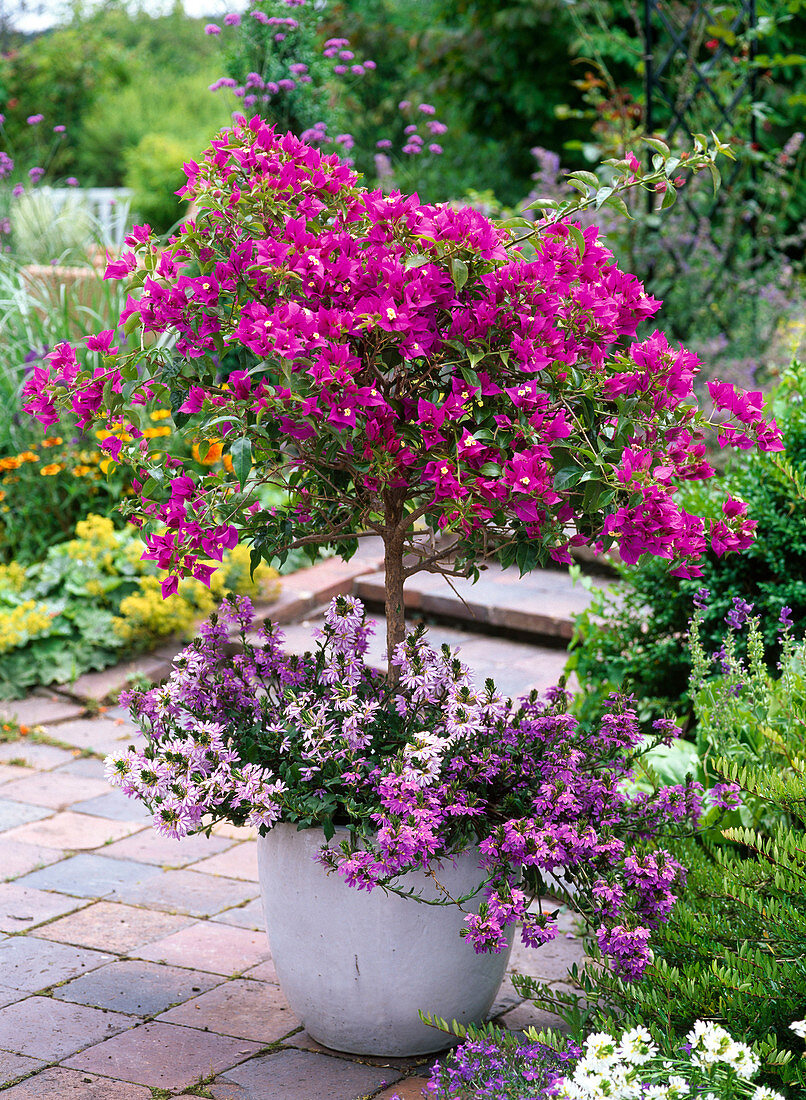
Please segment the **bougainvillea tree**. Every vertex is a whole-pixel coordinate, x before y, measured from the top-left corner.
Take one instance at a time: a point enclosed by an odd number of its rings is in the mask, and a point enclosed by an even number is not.
[[[150,557],[169,573],[166,594],[186,572],[206,580],[214,560],[241,538],[252,544],[255,561],[328,545],[348,558],[365,535],[384,540],[388,652],[405,634],[402,586],[413,573],[473,574],[485,558],[528,570],[548,560],[567,561],[573,546],[617,547],[626,561],[657,554],[688,575],[709,546],[719,553],[748,546],[754,525],[741,501],[726,499],[721,520],[704,521],[676,504],[676,481],[711,477],[703,435],[708,420],[695,408],[691,389],[698,359],[657,332],[639,341],[635,330],[659,308],[636,278],[619,270],[594,228],[581,230],[558,210],[526,229],[499,227],[471,208],[422,205],[416,196],[365,190],[350,167],[255,119],[238,118],[187,171],[184,193],[199,213],[161,250],[146,226],[135,227],[120,258],[109,264],[107,278],[130,278],[132,290],[117,333],[109,330],[86,339],[97,365],[81,370],[72,347],[58,346],[28,382],[29,409],[48,425],[70,408],[81,423],[112,431],[102,444],[114,460],[134,466],[136,492],[128,511],[142,527]],[[721,441],[742,448],[781,449],[780,434],[763,416],[761,396],[711,383]],[[216,447],[223,460],[199,477],[142,432],[152,407],[171,406],[179,438],[203,456]],[[595,201],[617,202],[638,164],[616,164],[614,182]],[[679,161],[659,154],[654,186],[673,188]],[[239,369],[223,371],[220,360],[238,356]],[[711,156],[702,151],[686,163],[704,166]]]

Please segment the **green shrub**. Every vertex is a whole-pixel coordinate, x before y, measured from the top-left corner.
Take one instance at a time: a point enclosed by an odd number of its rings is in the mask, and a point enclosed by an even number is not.
[[[125,185],[133,190],[132,205],[137,214],[160,234],[166,232],[187,214],[187,204],[175,194],[183,185],[185,178],[182,166],[185,161],[191,160],[198,149],[166,134],[151,133],[144,136],[137,145],[126,153]]]
[[[771,401],[786,444],[786,461],[775,455],[740,452],[724,476],[702,485],[684,484],[679,498],[693,512],[716,518],[719,498],[728,493],[749,503],[749,515],[758,522],[754,544],[746,552],[718,558],[710,553],[701,560],[702,578],[682,579],[670,576],[659,561],[643,560],[632,566],[617,566],[622,585],[594,590],[590,610],[577,617],[568,671],[574,671],[583,689],[579,698],[582,710],[594,712],[613,689],[637,696],[640,716],[645,722],[670,710],[684,718],[692,713],[688,687],[691,664],[684,642],[695,594],[703,586],[710,591],[709,606],[703,617],[701,636],[705,650],[717,650],[734,596],[752,603],[763,619],[766,660],[773,666],[780,652],[775,625],[782,605],[791,607],[795,621],[806,616],[806,500],[797,479],[806,469],[806,367],[796,362],[783,378]]]
[[[277,595],[276,572],[264,565],[249,573],[249,549],[241,545],[226,553],[222,567],[214,573],[209,588],[193,578],[183,579],[177,593],[164,600],[161,595],[158,569],[141,558],[145,548],[134,527],[116,531],[110,518],[92,515],[76,525],[76,537],[52,547],[42,562],[25,567],[16,562],[0,567],[0,698],[18,698],[35,686],[71,681],[86,670],[107,668],[126,654],[151,649],[161,638],[189,630],[197,619],[208,616],[227,592],[272,598]]]

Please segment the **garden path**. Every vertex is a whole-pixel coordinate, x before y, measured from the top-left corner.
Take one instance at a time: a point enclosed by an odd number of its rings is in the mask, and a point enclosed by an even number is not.
[[[86,703],[121,685],[121,669],[83,679],[83,699],[63,693],[35,695],[5,708],[22,722],[42,729],[0,746],[0,1092],[4,1100],[147,1100],[154,1098],[204,1096],[218,1100],[357,1100],[364,1097],[418,1100],[433,1057],[407,1060],[373,1059],[327,1052],[306,1035],[279,990],[262,924],[254,832],[223,825],[211,836],[169,841],[154,834],[141,807],[105,785],[103,755],[126,745],[135,733],[126,713],[111,706],[90,717]],[[562,651],[436,626],[432,641],[462,642],[462,656],[479,676],[496,675],[507,692],[549,686],[562,667]],[[285,621],[292,648],[302,647],[309,633],[300,621],[337,590],[350,590],[358,575],[379,566],[370,551],[350,569],[334,559],[286,579],[283,598],[266,613]],[[583,952],[569,913],[561,918],[564,935],[534,954],[516,946],[510,967],[560,985]],[[552,1022],[517,997],[508,976],[491,1015],[511,1030]],[[171,657],[168,649],[148,660],[152,674]]]

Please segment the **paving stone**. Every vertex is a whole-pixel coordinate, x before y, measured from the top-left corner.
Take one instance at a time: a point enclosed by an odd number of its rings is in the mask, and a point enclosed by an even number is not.
[[[257,828],[244,826],[239,827],[226,822],[219,822],[213,828],[213,835],[220,836],[236,840],[255,840],[259,834]]]
[[[154,1016],[179,1003],[211,989],[222,978],[206,973],[137,960],[118,960],[57,988],[52,995],[58,999],[138,1016]],[[211,1027],[212,1031],[224,1031],[228,1034],[239,1034],[223,1028]],[[173,1022],[190,1022],[179,1020]]]
[[[109,669],[83,674],[69,685],[64,685],[70,694],[82,699],[91,699],[99,702],[116,695],[127,686],[127,682],[132,675],[145,676],[156,683],[165,677],[170,670],[170,662],[156,655],[147,655],[140,658],[123,662]]]
[[[262,898],[258,897],[244,905],[227,910],[214,916],[214,922],[243,928],[265,931],[265,922],[262,902]]]
[[[444,644],[459,648],[462,661],[466,663],[479,683],[489,677],[493,678],[502,692],[511,696],[518,696],[533,690],[544,691],[555,684],[563,672],[567,656],[564,649],[541,647],[526,643],[476,634],[446,626],[434,625],[428,629],[428,641],[437,650]],[[386,667],[385,639],[386,635],[385,620],[380,616],[368,615],[367,619],[375,628],[375,634],[370,637],[367,659],[372,667],[382,670]],[[313,628],[321,626],[323,621],[321,617],[306,623],[296,624],[283,629],[286,636],[286,648],[292,653],[301,653],[311,648]]]
[[[126,796],[118,789],[112,789],[107,793],[74,805],[72,810],[92,816],[102,817],[117,821],[151,823],[152,815],[139,800]]]
[[[119,839],[143,828],[141,823],[115,821],[72,811],[62,811],[44,820],[32,822],[8,831],[8,838],[64,850],[84,850],[97,848],[111,841]]]
[[[421,1077],[410,1077],[395,1084],[377,1095],[374,1100],[423,1100],[425,1086],[429,1078]]]
[[[108,785],[105,781],[67,774],[60,768],[56,771],[39,773],[5,784],[0,790],[0,794],[5,798],[57,809],[63,809],[71,804],[108,792]]]
[[[212,855],[193,865],[192,870],[210,874],[254,882],[258,882],[257,849],[256,843],[248,842],[236,846],[223,853]]]
[[[258,980],[280,984],[273,961],[270,957],[257,966],[245,971],[244,976]]]
[[[216,1100],[225,1100],[234,1095],[239,1100],[356,1100],[398,1079],[400,1075],[394,1070],[373,1067],[324,1055],[289,1049],[252,1059],[225,1074],[208,1086]],[[227,1092],[232,1082],[242,1089],[237,1093]]]
[[[131,1017],[78,1005],[63,1003],[48,997],[32,997],[0,1010],[0,1049],[49,1061],[59,1060],[131,1026]]]
[[[83,776],[94,779],[105,779],[105,766],[103,761],[95,757],[78,757],[54,770],[54,774],[66,773],[70,775]]]
[[[147,945],[132,952],[136,957],[179,966],[190,967],[228,976],[245,972],[269,957],[269,947],[265,933],[253,932],[243,929],[229,927],[209,922],[200,922]],[[250,976],[261,978],[252,971]]]
[[[41,1060],[19,1055],[4,1051],[0,1051],[0,1087],[31,1073],[47,1064]],[[7,1096],[13,1100],[16,1089],[4,1090],[4,1100]]]
[[[447,579],[437,574],[421,573],[407,581],[405,593],[405,607],[423,614],[444,616],[452,621],[466,621],[471,629],[486,626],[527,632],[539,638],[551,637],[569,641],[573,632],[572,615],[586,611],[593,597],[587,588],[573,582],[568,572],[541,568],[521,577],[516,567],[505,569],[491,562],[476,581],[460,578]],[[358,578],[354,591],[361,599],[380,603],[384,595],[384,573],[380,571],[371,576]],[[592,577],[594,584],[603,585],[605,581]]]
[[[0,744],[0,763],[24,761],[23,765],[40,770],[50,770],[75,759],[74,753],[53,745],[37,743],[26,740],[15,742]]]
[[[105,755],[125,748],[130,738],[130,732],[126,726],[122,726],[107,717],[97,717],[93,718],[83,718],[62,723],[54,735],[61,741],[82,749],[87,749]]]
[[[25,699],[0,703],[0,721],[14,720],[20,724],[30,726],[45,725],[80,716],[85,708],[73,700],[64,699],[56,696],[50,697],[29,696]]]
[[[433,1062],[435,1055],[412,1057],[377,1057],[370,1055],[355,1055],[334,1050],[321,1044],[311,1036],[304,1029],[294,1033],[282,1042],[282,1047],[289,1047],[319,1053],[326,1054],[331,1057],[347,1059],[353,1061],[360,1058],[361,1063],[384,1068],[389,1068],[402,1072],[410,1071],[425,1064]]]
[[[191,918],[137,908],[110,902],[98,902],[84,909],[38,929],[37,936],[57,941],[124,954],[192,924]]]
[[[62,858],[62,853],[53,849],[8,839],[4,836],[0,840],[0,878],[5,880],[12,879],[57,861]]]
[[[34,770],[30,768],[8,764],[0,765],[0,785],[35,774]],[[0,790],[0,795],[2,795],[2,790]]]
[[[43,891],[14,883],[2,883],[0,887],[0,931],[9,933],[29,931],[45,921],[61,916],[76,909],[85,903],[78,899]]]
[[[488,1014],[488,1018],[493,1018],[514,1007],[522,1001],[523,997],[516,992],[512,983],[511,977],[508,973],[505,977],[494,1002]]]
[[[203,860],[210,856],[215,857],[232,846],[233,842],[221,837],[207,837],[201,833],[178,840],[160,835],[151,828],[116,842],[106,847],[104,854],[115,857],[120,856],[146,863],[173,868],[180,868],[199,860]]]
[[[96,898],[108,895],[117,887],[124,883],[139,882],[161,873],[155,867],[122,859],[110,859],[91,853],[82,853],[15,880],[20,884],[46,890],[52,890],[78,897]]]
[[[209,991],[170,1010],[159,1017],[160,1021],[184,1025],[254,1041],[264,1046],[275,1042],[300,1026],[300,1022],[293,1014],[279,987],[264,982],[238,979],[222,983]]]
[[[0,1008],[4,1007],[17,1001],[24,999],[30,995],[28,991],[19,990],[4,986],[0,986]]]
[[[113,1080],[61,1067],[52,1067],[18,1084],[3,1094],[3,1100],[151,1100],[152,1092],[146,1087]]]
[[[0,797],[0,833],[31,822],[35,822],[49,816],[51,811],[38,807],[30,806],[25,804]],[[8,838],[3,837],[3,842]]]
[[[175,870],[160,873],[140,883],[126,883],[116,888],[113,893],[114,900],[203,917],[209,916],[253,898],[258,894],[257,886],[184,870]]]
[[[5,983],[13,988],[35,992],[80,975],[112,961],[113,956],[102,952],[80,948],[44,940],[34,936],[13,936],[0,942],[0,972]],[[0,1048],[15,1050],[0,1041]]]
[[[65,1063],[68,1067],[95,1073],[114,1075],[117,1079],[170,1090],[186,1089],[211,1073],[233,1066],[260,1049],[257,1044],[184,1027],[162,1023],[149,1023],[120,1034],[71,1058]]]
[[[568,1028],[561,1018],[552,1013],[539,1009],[532,1002],[526,1001],[499,1017],[498,1022],[511,1031],[521,1031],[532,1026],[538,1030],[550,1028],[563,1032],[567,1032]]]
[[[561,981],[567,978],[569,969],[574,963],[581,964],[584,958],[584,945],[582,939],[561,936],[538,948],[527,948],[517,937],[510,958],[509,969],[521,974],[548,982]]]

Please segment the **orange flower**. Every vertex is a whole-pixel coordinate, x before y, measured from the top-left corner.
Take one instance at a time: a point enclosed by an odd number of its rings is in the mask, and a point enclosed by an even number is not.
[[[62,437],[55,436],[57,437],[51,437],[44,440],[41,445],[42,447],[47,448],[60,445],[63,443]]]
[[[202,463],[207,466],[213,465],[221,458],[223,447],[223,442],[219,439],[208,440],[210,445],[206,455],[203,459],[200,456],[200,445],[194,444],[192,451],[193,456],[195,460]]]
[[[43,476],[51,476],[57,474],[64,468],[64,464],[57,463],[53,463],[43,466],[40,470],[40,474]]]

